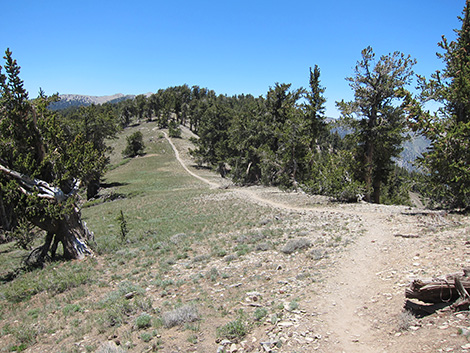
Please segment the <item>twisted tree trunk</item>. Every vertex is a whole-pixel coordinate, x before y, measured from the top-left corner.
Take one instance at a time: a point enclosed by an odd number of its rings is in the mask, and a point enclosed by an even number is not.
[[[32,251],[27,260],[28,265],[41,265],[50,251],[53,258],[60,242],[63,246],[63,256],[67,259],[82,259],[88,255],[92,255],[93,253],[88,244],[94,239],[94,235],[87,227],[81,218],[80,209],[75,205],[70,212],[59,218],[54,218],[42,216],[30,219],[31,223],[47,232],[44,244]],[[53,203],[65,202],[68,198],[73,197],[78,190],[79,183],[77,181],[69,193],[65,193],[59,188],[53,186],[42,180],[31,178],[15,171],[11,170],[0,164],[0,171],[9,177],[17,180],[20,191],[27,195],[35,195],[41,198],[46,199]]]

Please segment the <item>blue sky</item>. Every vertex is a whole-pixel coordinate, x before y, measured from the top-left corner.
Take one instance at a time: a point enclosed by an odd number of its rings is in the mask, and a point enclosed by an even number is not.
[[[453,29],[460,27],[459,17],[464,6],[464,0],[411,0],[379,1],[375,0],[297,1],[245,1],[210,1],[156,0],[112,1],[0,0],[0,51],[10,48],[22,68],[21,76],[31,97],[36,97],[40,86],[49,94],[57,92],[61,94],[111,95],[115,93],[134,94],[154,92],[161,88],[185,84],[206,87],[220,94],[242,94],[264,95],[276,82],[291,83],[296,88],[308,86],[309,68],[317,64],[320,68],[322,85],[326,87],[327,111],[328,116],[336,116],[335,100],[351,100],[353,95],[344,77],[351,76],[362,49],[370,45],[378,56],[398,50],[419,60],[414,72],[428,76],[443,65],[435,54],[439,49],[437,45],[443,34],[451,40],[455,37]]]

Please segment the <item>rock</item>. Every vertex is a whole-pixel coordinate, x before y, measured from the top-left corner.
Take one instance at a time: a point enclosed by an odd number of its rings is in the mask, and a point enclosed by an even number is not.
[[[231,344],[233,345],[231,341],[226,339],[223,340],[216,343],[219,343],[219,345],[217,349],[217,353],[222,353],[226,352],[225,347]],[[232,352],[232,350],[229,350],[229,352]],[[230,349],[232,348],[231,346]],[[235,350],[234,352],[236,352]]]
[[[136,293],[137,292],[134,291],[130,292],[126,294],[125,294],[124,298],[128,300],[133,298],[136,294]]]
[[[229,350],[230,353],[234,353],[238,351],[237,345],[234,343],[232,343]]]
[[[266,225],[272,222],[271,221],[270,219],[263,219],[258,223],[261,225]]]
[[[254,297],[252,296],[259,297],[262,295],[259,292],[255,291],[250,291],[252,292],[248,292],[245,294],[249,297]]]
[[[289,321],[285,321],[278,323],[278,326],[284,327],[288,327],[293,326],[293,323]]]
[[[261,345],[264,350],[264,351],[269,352],[273,352],[273,350],[276,346],[278,343],[278,341],[276,340],[269,340],[271,341],[261,342],[260,343]]]

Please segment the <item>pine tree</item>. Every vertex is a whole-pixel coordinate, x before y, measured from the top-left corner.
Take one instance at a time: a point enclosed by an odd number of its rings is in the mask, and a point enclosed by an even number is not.
[[[442,40],[438,45],[445,52],[436,54],[443,60],[445,67],[443,71],[437,71],[429,81],[421,76],[420,81],[422,91],[420,97],[422,101],[435,100],[443,106],[434,114],[422,110],[421,106],[414,100],[409,97],[410,109],[410,115],[415,127],[423,132],[427,138],[431,140],[431,147],[423,156],[420,163],[428,172],[429,180],[434,191],[434,196],[452,207],[470,207],[470,201],[470,1],[467,0],[463,12],[463,17],[459,17],[462,23],[461,30],[456,30],[457,36],[455,41],[449,41],[443,36]]]
[[[324,121],[325,107],[324,105],[326,101],[323,95],[326,89],[320,85],[320,69],[316,64],[313,70],[310,67],[310,75],[309,84],[310,90],[307,91],[305,96],[307,100],[308,104],[305,105],[305,118],[307,122],[307,131],[310,149],[313,150],[318,143],[320,137],[326,135],[326,126]]]
[[[410,82],[413,73],[412,68],[415,63],[410,57],[398,52],[383,56],[376,62],[375,55],[371,47],[368,47],[362,51],[362,58],[355,67],[355,76],[346,78],[355,94],[355,100],[350,102],[336,102],[344,118],[348,119],[355,130],[355,136],[357,145],[356,154],[358,164],[357,179],[365,183],[366,191],[365,197],[367,201],[380,202],[380,191],[381,185],[387,178],[393,167],[393,158],[398,156],[401,151],[401,145],[404,139],[405,126],[405,113],[403,105],[397,104],[402,101],[404,89]]]
[[[41,264],[49,251],[54,256],[59,242],[63,244],[64,257],[77,259],[91,253],[87,243],[92,234],[81,219],[80,211],[75,202],[80,179],[85,171],[93,167],[95,152],[92,145],[78,136],[72,141],[68,141],[54,113],[47,109],[48,105],[57,98],[46,97],[42,91],[37,99],[30,101],[27,93],[23,87],[23,81],[19,78],[20,68],[7,48],[5,58],[5,76],[0,66],[0,189],[2,222],[27,222],[31,223],[47,232],[45,243],[31,253],[29,260],[34,264]],[[11,213],[6,213],[7,208]]]

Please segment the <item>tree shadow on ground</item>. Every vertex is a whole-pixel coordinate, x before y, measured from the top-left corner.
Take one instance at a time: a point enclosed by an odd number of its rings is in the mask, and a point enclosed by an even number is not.
[[[404,309],[412,313],[415,317],[419,318],[423,318],[430,315],[434,314],[438,311],[448,307],[454,303],[454,301],[445,302],[441,303],[429,304],[420,304],[407,300],[404,305]]]
[[[128,183],[118,182],[112,182],[110,183],[100,183],[100,187],[105,189],[109,188],[125,186],[129,184]]]

